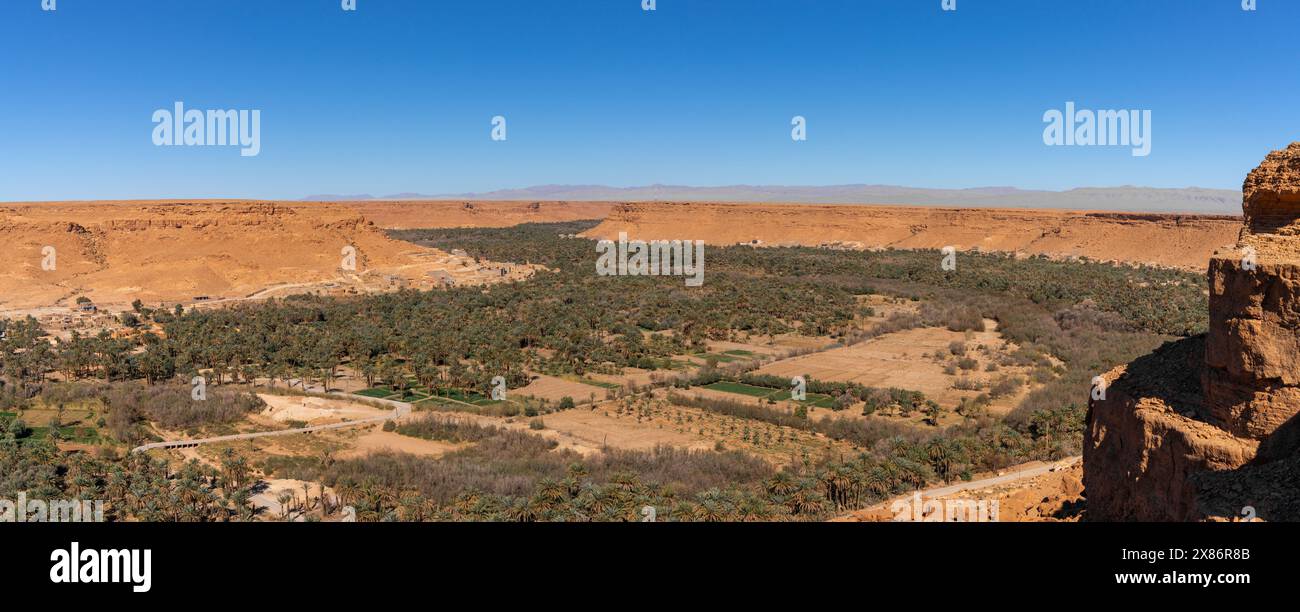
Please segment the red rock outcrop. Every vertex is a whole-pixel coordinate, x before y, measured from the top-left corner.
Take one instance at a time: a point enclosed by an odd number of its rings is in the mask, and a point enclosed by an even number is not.
[[[1244,224],[1236,248],[1215,253],[1208,266],[1210,322],[1207,335],[1169,344],[1152,354],[1102,376],[1107,382],[1105,398],[1090,402],[1084,449],[1084,480],[1091,520],[1196,520],[1254,515],[1267,520],[1300,520],[1300,431],[1300,217],[1300,142],[1284,150],[1271,152],[1243,183]]]

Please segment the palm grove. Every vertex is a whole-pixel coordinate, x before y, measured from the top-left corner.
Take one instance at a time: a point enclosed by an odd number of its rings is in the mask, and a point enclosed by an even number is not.
[[[151,309],[138,302],[122,323],[142,331],[123,338],[104,333],[51,342],[34,319],[0,321],[0,408],[19,408],[69,384],[88,386],[107,408],[106,424],[116,442],[130,443],[149,435],[148,423],[166,419],[186,426],[230,422],[256,405],[235,391],[250,384],[328,386],[343,367],[374,384],[488,391],[492,377],[503,376],[511,388],[527,384],[530,372],[557,374],[619,373],[624,367],[671,369],[674,357],[704,350],[708,341],[793,332],[849,343],[864,340],[858,296],[873,293],[907,297],[927,304],[916,324],[968,329],[991,317],[1031,364],[1050,354],[1062,364],[1005,419],[974,413],[957,426],[922,428],[840,419],[792,421],[788,415],[715,405],[700,407],[778,422],[854,443],[858,457],[811,457],[779,469],[737,452],[610,451],[595,459],[555,451],[539,438],[519,432],[485,432],[474,446],[439,459],[384,454],[344,461],[325,458],[263,459],[258,469],[326,483],[359,508],[361,519],[635,520],[645,504],[663,508],[663,519],[816,518],[935,481],[968,476],[972,471],[1077,452],[1089,378],[1172,337],[1199,333],[1205,326],[1203,279],[1170,270],[964,254],[956,271],[942,271],[937,253],[921,251],[854,252],[804,248],[709,248],[708,282],[695,289],[663,277],[596,277],[591,242],[563,237],[588,226],[570,223],[488,229],[396,231],[396,237],[500,261],[533,261],[550,269],[523,283],[342,298],[303,296],[217,309]],[[247,482],[197,464],[176,471],[142,457],[72,457],[24,434],[11,417],[4,425],[3,461],[18,467],[0,488],[0,495],[41,486],[76,495],[105,494],[116,518],[231,520],[247,517]],[[193,415],[173,383],[199,374],[230,391],[220,408]],[[141,500],[150,486],[159,492],[183,487],[187,514],[161,512]],[[506,475],[510,478],[482,479],[484,465]],[[707,367],[696,379],[716,379],[720,374]]]

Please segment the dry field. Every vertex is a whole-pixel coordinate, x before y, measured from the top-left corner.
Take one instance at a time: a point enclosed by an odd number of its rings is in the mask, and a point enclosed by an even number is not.
[[[348,445],[346,449],[335,454],[336,458],[344,459],[364,456],[377,451],[395,451],[430,457],[436,457],[467,446],[463,444],[455,444],[443,441],[429,440],[384,431],[377,424],[352,431],[339,430],[335,436]]]
[[[514,395],[529,396],[557,403],[567,396],[571,398],[576,402],[589,402],[593,397],[597,400],[604,399],[607,390],[602,387],[557,377],[545,375],[539,375],[526,386],[510,391]]]
[[[260,415],[279,423],[301,422],[310,425],[320,425],[345,421],[352,421],[383,416],[391,411],[355,402],[307,396],[286,396],[267,394],[257,394],[267,405]]]
[[[637,450],[648,450],[660,445],[702,450],[713,448],[714,442],[708,438],[677,428],[665,427],[663,421],[650,418],[638,420],[633,416],[620,414],[606,404],[594,409],[586,406],[545,415],[541,418],[549,431],[581,443],[589,451],[598,451],[607,447]]]
[[[653,398],[642,396],[601,403],[594,407],[583,407],[542,416],[547,429],[542,431],[581,442],[587,452],[598,451],[605,447],[632,449],[648,449],[660,444],[691,449],[711,449],[720,448],[743,451],[779,465],[828,454],[843,456],[856,452],[851,445],[802,430],[670,404],[662,391],[655,391]]]
[[[782,360],[765,365],[757,372],[785,377],[808,376],[820,380],[856,383],[877,388],[896,388],[919,391],[946,408],[952,408],[964,398],[972,398],[986,391],[989,385],[1007,376],[1019,376],[1027,380],[1031,367],[999,366],[996,372],[986,372],[987,365],[1016,350],[1016,346],[1002,339],[993,321],[986,321],[986,332],[955,332],[940,328],[919,328],[886,334],[854,345]],[[950,349],[952,343],[965,343],[966,354],[976,365],[969,370],[957,369],[955,373],[946,373],[945,368],[956,360]],[[997,399],[989,406],[992,413],[1004,413],[1013,408],[1028,387],[1016,394]],[[954,388],[954,383],[963,378],[979,383],[982,389],[965,390]]]
[[[623,368],[622,374],[589,373],[586,377],[592,380],[620,385],[633,384],[639,386],[645,386],[661,380],[665,380],[687,371],[661,370],[651,371],[633,367]],[[673,359],[691,361],[690,357],[684,356],[674,356]],[[597,399],[604,397],[603,393],[598,393]]]

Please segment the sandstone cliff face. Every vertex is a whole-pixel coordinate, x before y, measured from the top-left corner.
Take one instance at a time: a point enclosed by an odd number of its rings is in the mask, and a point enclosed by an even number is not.
[[[1246,223],[1244,234],[1260,236],[1295,236],[1300,233],[1300,185],[1300,142],[1289,145],[1287,149],[1271,152],[1260,165],[1247,176],[1243,186],[1243,206]],[[1296,248],[1291,253],[1300,253]]]
[[[1196,496],[1187,479],[1202,471],[1227,470],[1242,466],[1254,456],[1258,442],[1236,436],[1208,422],[1200,376],[1205,356],[1205,337],[1198,337],[1167,344],[1152,354],[1102,375],[1107,380],[1106,399],[1091,402],[1085,434],[1083,481],[1088,502],[1087,515],[1090,520],[1199,520]]]
[[[1300,316],[1300,188],[1300,142],[1270,154],[1243,182],[1244,225],[1236,248],[1215,253],[1208,266],[1210,326],[1205,337],[1180,341],[1106,375],[1107,397],[1090,403],[1084,450],[1084,477],[1090,518],[1104,520],[1193,520],[1240,517],[1247,506],[1264,520],[1300,520],[1300,501],[1295,496],[1300,476]]]
[[[905,206],[705,203],[662,203],[626,203],[615,206],[603,223],[583,235],[594,238],[616,238],[621,231],[636,239],[698,239],[717,245],[751,243],[756,240],[763,245],[835,245],[856,248],[939,248],[951,245],[959,249],[1006,252],[1150,264],[1202,270],[1216,247],[1236,242],[1241,221],[1236,217],[1019,209],[971,209]]]
[[[1300,262],[1260,260],[1247,270],[1241,257],[1216,256],[1210,263],[1210,323],[1206,355],[1206,397],[1210,413],[1219,425],[1238,435],[1262,440],[1300,411]]]

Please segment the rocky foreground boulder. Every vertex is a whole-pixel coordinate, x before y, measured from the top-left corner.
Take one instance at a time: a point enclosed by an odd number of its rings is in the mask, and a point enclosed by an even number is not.
[[[1208,269],[1210,322],[1208,334],[1167,344],[1155,352],[1103,375],[1106,397],[1090,402],[1084,448],[1084,482],[1089,520],[1175,521],[1256,518],[1266,520],[1300,520],[1300,329],[1300,142],[1271,153],[1247,178],[1243,186],[1244,225],[1235,247],[1215,252]]]

